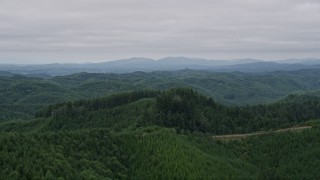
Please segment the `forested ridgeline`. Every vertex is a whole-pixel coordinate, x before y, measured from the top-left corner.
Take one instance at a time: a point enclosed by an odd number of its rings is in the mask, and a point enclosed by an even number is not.
[[[53,82],[63,87],[67,87],[76,93],[84,97],[92,97],[103,96],[107,94],[116,93],[123,91],[142,90],[148,88],[162,90],[179,87],[189,87],[215,99],[220,103],[241,105],[250,104],[258,104],[276,100],[297,91],[312,90],[316,90],[320,88],[319,71],[313,69],[293,71],[283,71],[264,73],[241,73],[237,72],[223,73],[205,71],[187,70],[174,71],[152,72],[137,72],[125,74],[109,74],[81,73],[65,76],[60,76],[50,79],[50,82]]]
[[[291,126],[307,120],[320,118],[320,97],[307,95],[291,95],[275,103],[263,105],[233,106],[222,105],[214,101],[213,99],[200,94],[192,89],[184,88],[177,88],[164,91],[155,91],[151,90],[139,91],[128,93],[122,93],[101,98],[68,102],[49,106],[45,108],[37,113],[37,118],[44,118],[43,121],[36,120],[37,123],[42,123],[42,128],[56,131],[65,130],[95,128],[106,128],[121,129],[131,127],[140,127],[152,125],[157,125],[177,129],[177,133],[184,132],[197,132],[217,134],[245,133]],[[2,124],[2,131],[12,131],[16,126],[12,126],[14,122]],[[28,130],[32,123],[32,120],[19,126],[21,132],[25,126]]]
[[[53,105],[50,105],[42,110],[36,113],[36,117],[46,117],[55,116],[63,114],[68,113],[71,115],[77,110],[84,111],[96,111],[102,109],[111,109],[118,106],[124,105],[146,98],[154,98],[160,94],[160,91],[150,90],[146,90],[142,91],[137,91],[124,93],[120,93],[101,98],[97,98],[86,100],[80,100],[73,102],[62,103]]]
[[[55,83],[51,82],[38,78],[30,78],[18,75],[7,77],[0,76],[0,122],[21,119],[25,120],[30,119],[34,117],[35,113],[44,107],[49,104],[67,101],[68,100],[75,100],[81,98],[81,96],[75,95],[77,93],[73,93],[59,85]]]
[[[303,179],[318,179],[320,176],[318,167],[320,150],[319,141],[319,121],[309,122],[306,120],[319,118],[320,97],[309,95],[299,94],[291,95],[277,102],[264,105],[236,106],[229,106],[223,105],[189,88],[175,88],[163,91],[147,90],[115,94],[106,97],[66,102],[48,106],[37,112],[37,118],[27,121],[23,120],[0,123],[0,179],[175,179]],[[299,123],[311,123],[312,129],[295,132],[287,132],[250,137],[240,141],[224,141],[214,140],[210,135],[260,131],[301,124]]]
[[[291,95],[275,103],[263,105],[233,106],[227,106],[217,103],[211,98],[206,97],[190,89],[179,88],[163,91],[156,99],[155,106],[150,106],[154,108],[147,109],[141,123],[145,125],[150,124],[156,124],[162,126],[176,128],[178,132],[182,131],[192,131],[207,132],[215,134],[245,133],[284,127],[293,125],[307,120],[320,118],[320,97],[305,95]]]
[[[229,73],[221,73],[206,71],[186,70],[162,72],[137,72],[125,74],[113,74],[81,73],[65,76],[60,76],[46,79],[27,77],[20,75],[0,76],[0,100],[1,110],[0,121],[6,121],[20,119],[27,119],[34,115],[35,111],[24,110],[25,107],[38,105],[37,110],[44,106],[51,104],[90,98],[104,97],[104,96],[121,92],[149,89],[163,90],[178,87],[188,87],[193,89],[213,98],[220,103],[232,105],[240,105],[264,103],[277,100],[297,91],[310,91],[319,89],[320,85],[320,71],[311,69],[288,72],[283,71],[266,73],[241,73],[237,72]],[[10,107],[15,106],[13,109],[7,107],[10,105]]]
[[[184,70],[185,71],[145,73],[139,72],[127,74],[97,74],[83,73],[44,80],[19,76],[0,77],[0,90],[1,94],[0,113],[0,179],[174,179],[250,179],[255,178],[268,179],[319,179],[319,127],[313,125],[312,129],[299,132],[280,133],[247,138],[242,141],[216,141],[209,137],[215,134],[247,133],[297,125],[311,119],[320,118],[319,91],[313,90],[318,88],[319,72],[310,71],[280,72],[256,74],[232,73],[218,73]],[[294,91],[309,89],[308,93],[295,93],[273,103],[253,105],[244,105],[278,99]],[[181,88],[165,89],[178,86],[191,88]],[[243,106],[225,105],[226,104],[242,104]]]

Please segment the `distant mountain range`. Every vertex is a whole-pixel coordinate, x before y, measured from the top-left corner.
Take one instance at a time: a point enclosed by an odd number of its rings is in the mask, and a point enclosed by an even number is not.
[[[221,60],[210,60],[198,58],[176,57],[168,57],[156,60],[145,58],[134,58],[98,63],[70,64],[60,64],[28,65],[0,65],[0,71],[8,73],[21,74],[36,77],[45,77],[64,75],[82,72],[99,73],[126,73],[138,71],[150,72],[155,71],[172,71],[184,69],[202,70],[206,70],[220,72],[261,72],[284,71],[290,71],[302,69],[320,69],[320,59],[291,59],[275,61],[266,61],[254,59]]]
[[[308,58],[304,59],[289,59],[277,61],[280,63],[289,64],[297,63],[298,64],[313,65],[320,64],[320,59],[312,58]]]

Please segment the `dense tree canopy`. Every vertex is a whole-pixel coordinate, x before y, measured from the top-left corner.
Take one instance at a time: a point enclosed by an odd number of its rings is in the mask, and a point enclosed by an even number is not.
[[[15,85],[6,84],[7,91],[16,90],[1,96],[3,100],[0,104],[0,119],[5,121],[0,121],[0,179],[257,179],[320,179],[319,161],[320,147],[319,137],[320,133],[319,120],[308,121],[314,119],[320,119],[320,97],[318,93],[298,93],[290,95],[273,103],[237,106],[223,104],[190,88],[175,88],[164,90],[141,90],[118,93],[103,97],[85,96],[86,92],[71,94],[78,91],[77,82],[87,79],[103,89],[103,85],[92,79],[106,79],[110,80],[110,76],[118,81],[120,76],[82,73],[68,77],[57,77],[52,81],[39,83],[37,79],[31,79],[19,76],[19,82]],[[234,141],[215,140],[211,136],[219,134],[248,133],[259,131],[269,131],[286,127],[305,125],[312,125],[311,129],[292,132],[272,133]],[[138,73],[127,79],[121,79],[128,84],[136,80],[138,85],[144,73]],[[44,91],[45,87],[56,92],[52,96],[40,95],[36,92]],[[115,83],[113,87],[124,88],[123,84]],[[78,100],[83,97],[92,97],[88,99]],[[232,94],[226,98],[236,98]],[[9,83],[8,79],[0,83]],[[80,85],[85,87],[87,83]]]

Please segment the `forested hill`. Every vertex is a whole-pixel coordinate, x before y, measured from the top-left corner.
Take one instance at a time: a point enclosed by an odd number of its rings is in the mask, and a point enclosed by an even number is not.
[[[0,122],[0,179],[7,179],[181,179],[316,179],[320,177],[318,164],[320,125],[319,121],[308,120],[320,118],[320,97],[300,94],[291,95],[277,102],[265,105],[231,106],[222,105],[213,99],[188,88],[176,88],[163,91],[153,90],[145,90],[116,94],[100,98],[87,99],[54,104],[38,111],[34,119],[27,121]],[[312,125],[311,129],[304,130],[297,132],[270,134],[253,137],[238,141],[222,141],[213,139],[212,135],[219,134],[248,133],[301,125],[302,124]]]
[[[179,132],[197,132],[217,134],[245,133],[291,126],[312,119],[320,118],[320,97],[305,95],[291,95],[275,103],[264,105],[238,106],[228,106],[219,104],[212,99],[202,95],[190,89],[180,88],[163,91],[153,91],[149,90],[118,94],[102,98],[70,102],[51,105],[36,113],[36,117],[41,119],[44,118],[47,120],[33,120],[20,125],[16,131],[25,131],[30,128],[39,131],[61,131],[82,129],[103,128],[121,129],[132,127],[140,127],[154,125],[171,128],[175,128]],[[12,123],[6,123],[1,127],[2,131],[13,131]]]
[[[65,76],[61,76],[46,80],[38,78],[30,78],[17,75],[9,76],[0,76],[0,88],[1,104],[9,104],[13,103],[17,104],[26,103],[38,104],[49,103],[53,103],[79,99],[97,97],[119,92],[146,89],[155,89],[162,90],[175,87],[190,87],[223,103],[234,104],[252,104],[263,103],[281,98],[296,91],[313,90],[320,88],[320,71],[314,70],[303,70],[288,72],[282,71],[270,73],[260,73],[256,74],[240,73],[218,73],[207,71],[181,70],[183,71],[161,72],[154,72],[150,73],[138,72],[126,74],[100,74],[82,73]]]
[[[217,102],[232,105],[241,105],[265,103],[275,101],[295,92],[302,91],[316,91],[320,86],[320,71],[314,70],[303,70],[288,72],[283,71],[268,73],[220,73],[205,71],[181,70],[182,71],[162,72],[151,72],[153,73],[138,72],[126,74],[104,74],[82,73],[65,76],[61,76],[48,79],[34,78],[11,74],[0,76],[0,120],[5,121],[17,119],[30,119],[38,109],[49,104],[76,100],[90,98],[100,97],[121,92],[148,89],[163,90],[176,87],[189,87],[215,99]]]

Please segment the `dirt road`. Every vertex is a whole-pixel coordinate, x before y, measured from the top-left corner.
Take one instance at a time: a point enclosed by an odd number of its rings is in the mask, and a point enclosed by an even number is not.
[[[312,126],[302,126],[298,127],[294,127],[282,129],[277,130],[273,131],[264,131],[252,133],[244,134],[237,134],[221,135],[213,136],[213,139],[218,140],[233,140],[242,139],[250,136],[254,136],[267,134],[278,133],[284,132],[297,131],[308,129],[312,128]]]

